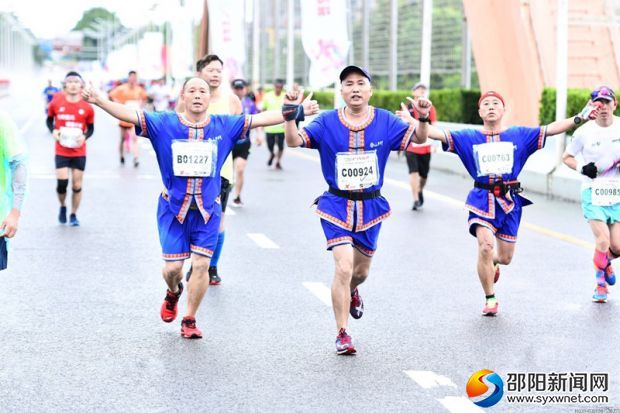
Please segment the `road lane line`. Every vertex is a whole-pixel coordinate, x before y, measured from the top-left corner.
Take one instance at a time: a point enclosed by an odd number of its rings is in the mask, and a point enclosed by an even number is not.
[[[595,247],[594,243],[586,241],[576,237],[549,229],[541,226],[522,221],[521,225],[531,231],[578,246],[591,250]],[[424,193],[427,198],[441,201],[455,207],[463,209],[465,204],[462,200],[458,200],[454,198],[425,189]],[[410,191],[410,187],[409,183],[385,177],[384,182],[391,185],[405,190]],[[298,152],[299,151],[290,151],[289,153],[300,158],[312,161],[316,163],[320,163],[320,159],[318,157]]]
[[[324,284],[320,282],[302,282],[303,286],[307,289],[326,305],[331,307],[331,292],[329,288]]]
[[[466,397],[461,397],[449,396],[441,399],[437,399],[443,406],[451,412],[456,413],[481,413],[485,411],[477,406]]]
[[[248,233],[247,236],[251,239],[260,247],[266,249],[279,249],[279,246],[276,244],[265,235],[261,233]]]
[[[432,371],[424,371],[406,370],[405,373],[420,386],[426,389],[442,386],[448,386],[452,387],[457,388],[456,384],[453,383],[451,379],[445,376],[440,375]]]
[[[37,119],[38,115],[37,113],[33,113],[29,119],[26,122],[19,130],[19,134],[22,135],[24,135],[26,131],[30,128],[36,117]]]

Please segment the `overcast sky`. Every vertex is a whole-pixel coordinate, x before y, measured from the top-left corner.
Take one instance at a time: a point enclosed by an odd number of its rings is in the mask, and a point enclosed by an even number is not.
[[[178,6],[178,0],[51,0],[47,1],[37,0],[0,0],[0,10],[14,13],[24,25],[31,30],[36,37],[43,38],[52,38],[66,33],[71,30],[80,19],[85,11],[94,7],[103,7],[116,14],[124,25],[128,27],[136,27],[148,22],[144,19],[154,5],[158,3],[160,8]],[[200,9],[201,0],[185,0],[190,7]]]

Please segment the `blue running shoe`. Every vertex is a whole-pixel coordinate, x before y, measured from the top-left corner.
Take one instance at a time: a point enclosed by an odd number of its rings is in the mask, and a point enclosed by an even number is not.
[[[67,210],[66,206],[61,206],[59,212],[58,219],[60,224],[66,224],[67,222]]]
[[[613,286],[616,282],[616,277],[612,266],[610,262],[605,271],[605,280],[608,285]]]
[[[70,226],[71,226],[75,227],[80,226],[79,220],[77,219],[76,214],[71,214],[70,217]]]
[[[607,301],[607,296],[608,292],[606,286],[597,285],[594,291],[593,298],[592,296],[593,302],[600,303],[606,303]]]

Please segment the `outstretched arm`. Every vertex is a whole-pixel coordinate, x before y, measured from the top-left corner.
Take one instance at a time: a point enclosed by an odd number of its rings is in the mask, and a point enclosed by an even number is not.
[[[416,132],[416,143],[423,143],[424,141],[423,139],[421,142],[419,138],[424,131],[419,135],[418,134],[417,128],[419,128],[421,124],[425,124],[426,133],[428,138],[441,141],[442,143],[446,143],[446,138],[444,132],[440,129],[434,126],[427,123],[419,122],[413,118],[404,103],[401,103],[401,110],[398,110],[394,113],[402,120],[407,123],[417,125]],[[413,104],[414,100],[408,97],[408,98]]]
[[[297,116],[292,120],[303,120],[303,116],[317,114],[319,111],[319,106],[317,101],[311,99],[312,93],[304,99],[303,94],[303,90],[299,90],[301,91],[289,92],[286,94],[284,99],[285,105],[291,105],[300,106],[299,112],[297,112]],[[273,111],[266,111],[252,116],[252,123],[251,128],[276,125],[286,121],[282,111],[271,110]],[[293,100],[291,93],[296,93]]]
[[[561,120],[555,121],[547,125],[546,135],[551,136],[563,133],[586,121],[595,119],[598,115],[598,110],[600,106],[600,102],[593,102],[590,100],[582,110],[580,113],[573,117]]]
[[[100,107],[114,117],[120,120],[137,125],[139,124],[139,118],[136,110],[127,107],[119,103],[111,101],[101,93],[93,87],[92,83],[91,83],[83,89],[82,96],[86,101]]]

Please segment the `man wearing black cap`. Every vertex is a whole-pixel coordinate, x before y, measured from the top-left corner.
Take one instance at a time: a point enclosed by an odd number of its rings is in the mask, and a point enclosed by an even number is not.
[[[71,212],[69,221],[71,226],[79,226],[80,224],[76,214],[80,204],[82,195],[82,183],[86,162],[86,140],[91,137],[94,131],[94,111],[91,105],[82,99],[81,94],[84,84],[80,75],[74,71],[67,73],[63,85],[63,93],[57,93],[48,108],[47,126],[56,141],[55,148],[55,155],[57,183],[56,189],[60,205],[58,219],[61,224],[67,223],[67,209],[65,203],[69,181],[69,171],[71,171],[72,183],[72,199]]]
[[[363,315],[364,307],[358,289],[368,276],[372,257],[376,249],[381,222],[391,214],[389,204],[380,192],[383,183],[385,166],[391,151],[403,151],[412,139],[420,144],[426,140],[426,122],[417,128],[402,121],[388,111],[370,106],[368,101],[372,95],[371,77],[366,70],[356,66],[348,66],[340,73],[341,95],[347,105],[343,108],[324,112],[299,131],[294,121],[294,113],[301,109],[292,105],[283,105],[287,146],[317,149],[321,159],[322,172],[329,189],[317,199],[316,212],[320,217],[327,244],[327,249],[332,251],[335,263],[335,272],[331,288],[332,302],[337,327],[336,354],[354,354],[356,350],[347,329],[349,315],[356,319]],[[422,116],[427,116],[431,107],[430,101],[422,98],[415,102],[415,106]]]
[[[602,86],[591,92],[591,99],[598,107],[595,121],[588,123],[577,129],[563,156],[564,163],[571,168],[583,174],[581,198],[582,210],[595,238],[595,249],[593,259],[596,283],[593,296],[593,302],[603,303],[607,301],[608,287],[615,284],[616,277],[610,261],[620,256],[620,188],[617,183],[620,178],[620,118],[613,115],[617,105],[616,95],[610,87]],[[579,163],[576,158],[578,154],[584,161]]]

